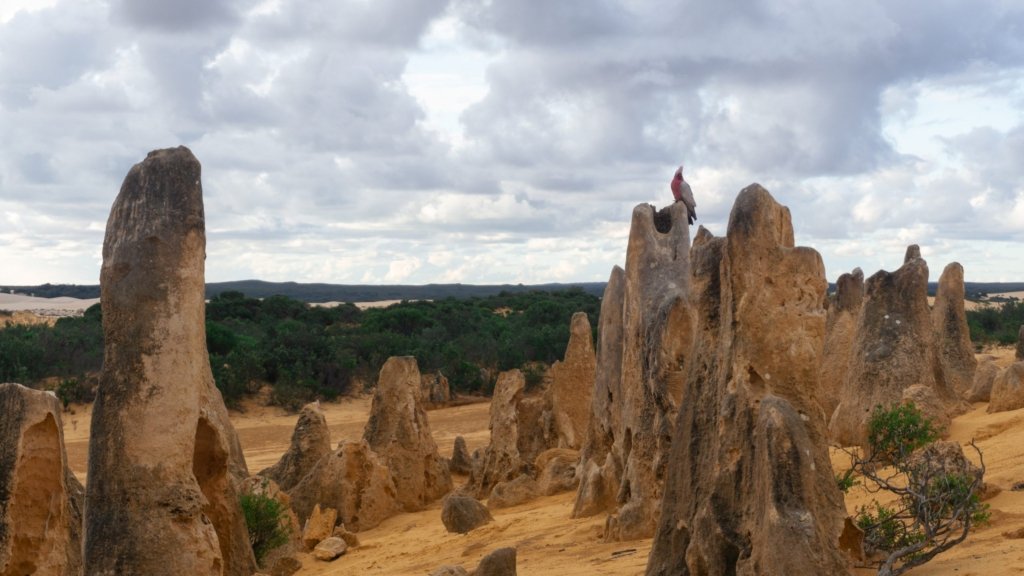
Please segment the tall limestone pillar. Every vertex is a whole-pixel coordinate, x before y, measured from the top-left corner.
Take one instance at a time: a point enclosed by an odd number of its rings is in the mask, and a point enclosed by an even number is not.
[[[634,208],[624,270],[615,269],[603,297],[595,385],[591,407],[591,426],[581,454],[581,480],[573,513],[575,518],[609,512],[604,539],[611,541],[650,537],[655,530],[675,418],[681,402],[686,366],[693,342],[694,315],[690,301],[689,229],[684,203],[676,203],[658,211],[645,203]]]
[[[106,355],[92,418],[85,517],[84,567],[86,575],[142,574],[249,575],[256,569],[234,483],[246,474],[244,459],[220,395],[214,385],[206,348],[204,314],[205,223],[199,162],[186,147],[154,151],[130,170],[108,217],[100,282]]]
[[[672,443],[659,521],[647,567],[646,576],[850,574],[836,543],[844,514],[842,498],[831,472],[824,416],[818,402],[818,372],[825,336],[826,315],[824,305],[827,284],[821,256],[813,249],[795,246],[790,211],[755,183],[741,191],[731,211],[726,239],[718,241],[701,229],[694,243],[692,284],[697,313],[697,334]]]

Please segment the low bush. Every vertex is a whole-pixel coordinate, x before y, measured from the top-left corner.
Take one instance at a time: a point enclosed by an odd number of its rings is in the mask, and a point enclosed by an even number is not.
[[[973,442],[969,444],[977,454],[979,466],[969,463],[956,443],[936,443],[937,435],[934,425],[911,403],[884,408],[877,406],[868,422],[868,443],[863,452],[846,451],[851,459],[851,469],[836,479],[841,488],[853,486],[853,474],[861,475],[865,489],[872,493],[887,491],[897,498],[885,506],[877,501],[858,509],[854,522],[863,531],[866,551],[882,555],[878,565],[879,576],[895,576],[922,564],[963,541],[974,526],[988,520],[988,506],[979,501],[985,469],[983,455]]]
[[[75,378],[70,378],[61,380],[55,389],[55,393],[62,403],[64,409],[67,410],[72,403],[77,403],[82,404],[92,402],[95,398],[95,389],[89,384],[88,380]]]
[[[274,549],[287,543],[291,535],[291,530],[288,521],[286,508],[279,502],[273,498],[262,494],[247,494],[243,493],[240,497],[240,503],[245,519],[251,545],[257,562],[261,566],[268,553]]]

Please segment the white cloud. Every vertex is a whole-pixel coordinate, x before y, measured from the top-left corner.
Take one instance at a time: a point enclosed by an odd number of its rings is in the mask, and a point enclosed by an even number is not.
[[[932,260],[961,259],[969,279],[1024,278],[1019,248],[1024,232],[1024,44],[1019,39],[1024,9],[1012,3],[852,2],[708,2],[492,0],[377,1],[186,0],[176,4],[114,0],[5,0],[0,7],[0,214],[5,214],[0,235],[0,283],[96,282],[103,224],[126,171],[152,148],[186,144],[202,161],[209,244],[207,278],[350,282],[487,282],[601,281],[624,259],[630,214],[635,204],[669,202],[668,179],[681,161],[697,196],[699,222],[721,235],[737,191],[754,180],[791,208],[799,243],[821,250],[831,279],[854,266],[896,268],[906,243],[920,243]]]
[[[384,277],[384,281],[390,283],[400,283],[404,282],[417,270],[421,267],[421,262],[416,258],[391,261],[388,266],[388,272]]]

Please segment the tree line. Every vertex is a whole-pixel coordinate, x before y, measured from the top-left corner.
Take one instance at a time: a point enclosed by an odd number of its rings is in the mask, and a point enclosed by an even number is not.
[[[522,367],[533,384],[541,378],[536,364],[549,364],[561,358],[568,342],[570,318],[575,311],[586,311],[596,332],[600,299],[577,288],[556,291],[502,292],[495,296],[404,302],[387,307],[362,310],[349,303],[330,308],[312,306],[289,297],[250,298],[238,291],[223,292],[209,301],[206,311],[207,344],[215,380],[228,404],[234,404],[266,382],[273,386],[273,401],[292,408],[314,398],[332,399],[372,384],[387,357],[399,355],[415,355],[423,372],[441,371],[456,392],[490,394],[498,371]],[[12,325],[0,330],[0,380],[53,388],[67,401],[89,400],[104,356],[100,305],[94,305],[80,317],[60,318],[55,325]],[[966,312],[974,344],[1014,344],[1024,320],[1024,302],[1011,301]]]
[[[332,399],[373,384],[383,363],[391,356],[413,355],[424,373],[440,371],[456,392],[490,394],[499,371],[523,367],[535,382],[540,376],[532,367],[537,363],[549,364],[561,358],[568,343],[571,314],[584,310],[596,328],[600,299],[577,288],[556,291],[502,292],[494,296],[399,303],[388,307],[362,310],[351,304],[320,308],[282,295],[257,300],[237,291],[222,292],[206,305],[207,345],[215,381],[229,405],[234,405],[266,383],[272,385],[272,401],[294,409],[315,398]],[[0,381],[13,381],[36,386],[54,386],[65,402],[89,400],[102,364],[103,342],[100,305],[94,305],[81,317],[59,319],[54,326],[13,326],[0,330]]]
[[[1017,342],[1020,328],[1024,323],[1024,303],[1019,300],[1009,300],[996,305],[983,306],[974,310],[966,311],[971,340],[975,345],[990,344],[1012,345]]]

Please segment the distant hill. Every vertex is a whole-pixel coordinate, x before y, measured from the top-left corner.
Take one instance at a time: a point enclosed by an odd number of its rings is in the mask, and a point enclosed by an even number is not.
[[[281,295],[305,302],[370,302],[390,300],[436,300],[452,297],[460,299],[496,295],[502,292],[558,291],[576,287],[591,295],[602,296],[605,282],[557,283],[529,285],[517,284],[486,285],[454,284],[402,285],[347,285],[318,283],[270,282],[255,280],[243,280],[206,284],[206,295],[208,299],[227,291],[237,291],[254,298],[263,298],[275,295]],[[85,299],[100,297],[99,285],[45,284],[36,286],[0,286],[0,291],[27,294],[45,298],[70,297]]]
[[[603,294],[605,282],[558,283],[527,285],[517,284],[484,285],[462,284],[391,285],[351,285],[316,283],[270,282],[256,280],[244,280],[206,284],[206,295],[208,299],[227,291],[237,291],[254,298],[263,298],[275,295],[281,295],[305,302],[370,302],[390,300],[436,300],[452,297],[459,299],[495,295],[502,292],[557,291],[576,287],[599,297]],[[99,285],[44,284],[36,286],[0,286],[0,291],[7,292],[12,290],[19,293],[49,298],[66,296],[83,299],[100,297]],[[1024,282],[965,282],[967,299],[975,300],[997,293],[1024,291]],[[934,295],[937,283],[929,283],[929,294]],[[829,284],[830,291],[835,290],[835,284]]]

